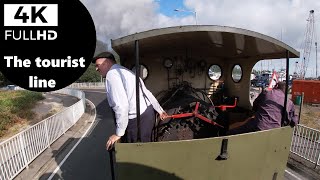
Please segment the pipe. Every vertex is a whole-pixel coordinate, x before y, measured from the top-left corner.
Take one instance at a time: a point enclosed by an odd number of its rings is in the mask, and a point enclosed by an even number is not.
[[[137,40],[135,40],[135,65],[136,85],[136,112],[137,118],[136,116],[137,122],[137,141],[140,142],[141,142],[140,133],[140,99],[139,92],[140,74],[139,51],[139,41]]]
[[[288,91],[289,74],[289,52],[287,49],[286,54],[286,84],[285,91],[284,106],[282,113],[281,126],[284,126],[284,123],[287,117],[287,112],[286,114],[287,109],[287,105]]]

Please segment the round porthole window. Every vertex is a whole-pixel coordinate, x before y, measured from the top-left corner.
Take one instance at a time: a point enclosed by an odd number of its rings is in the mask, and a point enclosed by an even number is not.
[[[148,70],[145,65],[140,65],[140,79],[141,77],[144,81],[148,76]],[[135,65],[131,70],[135,73],[136,70]]]
[[[233,81],[237,83],[238,82],[241,80],[242,76],[242,69],[240,65],[234,65],[233,69],[232,70],[232,77]]]
[[[220,78],[222,73],[220,66],[216,65],[211,65],[208,71],[208,75],[210,79],[215,80],[221,79]]]

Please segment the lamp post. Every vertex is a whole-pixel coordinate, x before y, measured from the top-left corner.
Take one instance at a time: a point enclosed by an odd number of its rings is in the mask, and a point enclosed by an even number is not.
[[[195,22],[196,26],[197,24],[197,18],[196,11],[187,10],[181,9],[174,9],[174,11],[181,12],[190,12],[194,14]]]
[[[317,42],[315,42],[315,46],[316,52],[315,51],[316,54],[316,79],[318,79],[318,75],[317,71],[318,67],[317,66],[318,66],[317,61]]]

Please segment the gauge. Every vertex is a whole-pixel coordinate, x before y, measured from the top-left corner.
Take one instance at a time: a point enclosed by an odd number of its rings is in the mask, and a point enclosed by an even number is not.
[[[206,67],[206,63],[203,59],[202,61],[200,61],[199,65],[201,68],[205,68]]]
[[[173,62],[170,58],[166,58],[164,61],[164,66],[167,68],[171,68],[173,66]]]
[[[140,64],[140,76],[144,81],[148,76],[148,67],[147,69],[146,65]],[[131,69],[131,71],[135,73],[136,69],[136,66],[133,66]]]

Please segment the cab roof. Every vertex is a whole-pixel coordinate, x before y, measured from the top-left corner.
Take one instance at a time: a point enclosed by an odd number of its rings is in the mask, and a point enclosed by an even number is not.
[[[289,58],[298,58],[300,53],[286,44],[274,38],[256,32],[238,28],[222,26],[206,25],[193,25],[189,26],[181,26],[155,29],[130,35],[112,40],[111,39],[112,47],[120,56],[130,56],[134,57],[134,45],[136,40],[139,40],[139,53],[145,55],[166,52],[185,52],[187,49],[207,57],[213,57],[229,59],[248,58],[260,60],[263,59],[275,59],[286,58],[286,51],[288,50],[289,54]]]

